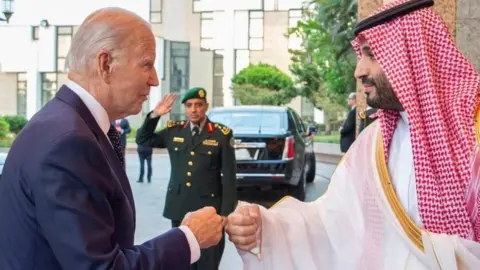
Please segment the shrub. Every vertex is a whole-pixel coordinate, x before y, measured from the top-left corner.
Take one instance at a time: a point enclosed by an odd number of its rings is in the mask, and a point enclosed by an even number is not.
[[[25,117],[16,115],[14,116],[5,116],[3,117],[8,123],[10,127],[10,132],[17,134],[21,131],[26,124],[27,123],[27,119]]]
[[[10,127],[8,122],[2,117],[0,117],[0,138],[6,138],[10,130]]]

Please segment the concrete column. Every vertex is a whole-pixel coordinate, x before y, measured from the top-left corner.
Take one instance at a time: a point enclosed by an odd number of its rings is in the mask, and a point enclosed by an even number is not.
[[[231,81],[235,71],[235,56],[234,41],[235,21],[234,0],[223,0],[230,3],[225,3],[225,11],[224,15],[225,17],[224,24],[225,22],[224,28],[223,35],[225,39],[224,42],[223,69],[223,106],[228,107],[233,106],[233,98],[231,88]]]
[[[33,43],[31,47],[30,53],[31,55],[29,64],[27,68],[27,82],[26,105],[26,118],[29,119],[38,111],[41,106],[41,80],[40,73],[38,69],[38,65],[39,57],[38,47],[36,43]]]

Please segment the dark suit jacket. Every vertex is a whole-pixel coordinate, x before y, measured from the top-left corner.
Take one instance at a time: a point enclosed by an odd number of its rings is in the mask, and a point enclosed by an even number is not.
[[[167,148],[169,153],[172,168],[165,202],[164,217],[179,222],[187,212],[194,211],[206,206],[213,206],[219,214],[226,216],[233,212],[237,204],[236,167],[232,130],[218,123],[211,122],[208,118],[196,142],[192,142],[192,132],[188,121],[169,121],[166,128],[156,133],[154,132],[160,118],[150,118],[150,114],[148,114],[143,125],[137,130],[136,144],[157,148]]]
[[[345,152],[349,151],[348,150],[355,140],[356,126],[356,107],[350,111],[343,125],[343,127],[340,133],[340,143],[341,151],[345,153]]]
[[[129,121],[126,119],[121,119],[120,122],[120,127],[123,131],[120,135],[120,142],[122,147],[125,148],[127,143],[127,136],[131,131],[130,124],[129,126]],[[115,126],[115,122],[117,121],[112,121],[111,124]]]
[[[64,85],[55,97],[32,118],[16,139],[7,158],[0,187],[0,269],[17,270],[50,270],[63,269],[76,270],[101,269],[190,269],[190,251],[187,239],[181,230],[173,229],[141,245],[134,246],[135,218],[135,207],[131,189],[126,175],[110,143],[87,108],[77,95]]]

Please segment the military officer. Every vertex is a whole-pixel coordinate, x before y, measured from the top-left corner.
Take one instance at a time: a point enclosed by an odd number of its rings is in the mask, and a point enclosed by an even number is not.
[[[233,145],[234,141],[231,129],[221,124],[212,122],[205,116],[209,105],[206,101],[206,91],[198,86],[188,90],[181,101],[184,105],[188,120],[182,121],[168,121],[166,128],[157,133],[154,132],[160,117],[170,112],[176,98],[175,94],[168,94],[159,102],[153,111],[148,114],[142,126],[137,132],[136,143],[141,145],[159,148],[168,148],[171,164],[171,172],[163,215],[172,221],[172,227],[177,227],[181,222],[185,214],[206,206],[213,206],[221,216],[227,216],[235,209],[237,201],[236,190],[236,166]],[[218,245],[202,251],[199,261],[193,265],[193,269],[206,270],[218,269],[225,245],[225,236]]]

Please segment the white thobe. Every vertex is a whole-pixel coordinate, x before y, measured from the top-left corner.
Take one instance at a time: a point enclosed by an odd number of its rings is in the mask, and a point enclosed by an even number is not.
[[[257,250],[261,253],[257,256],[247,252],[239,251],[243,261],[245,270],[282,270],[299,269],[318,270],[379,269],[480,269],[480,244],[454,236],[433,233],[423,230],[418,208],[413,159],[407,113],[402,113],[393,136],[387,162],[385,162],[383,144],[378,121],[363,131],[336,169],[326,193],[314,202],[304,203],[292,198],[284,199],[270,209],[261,208],[262,229]]]

